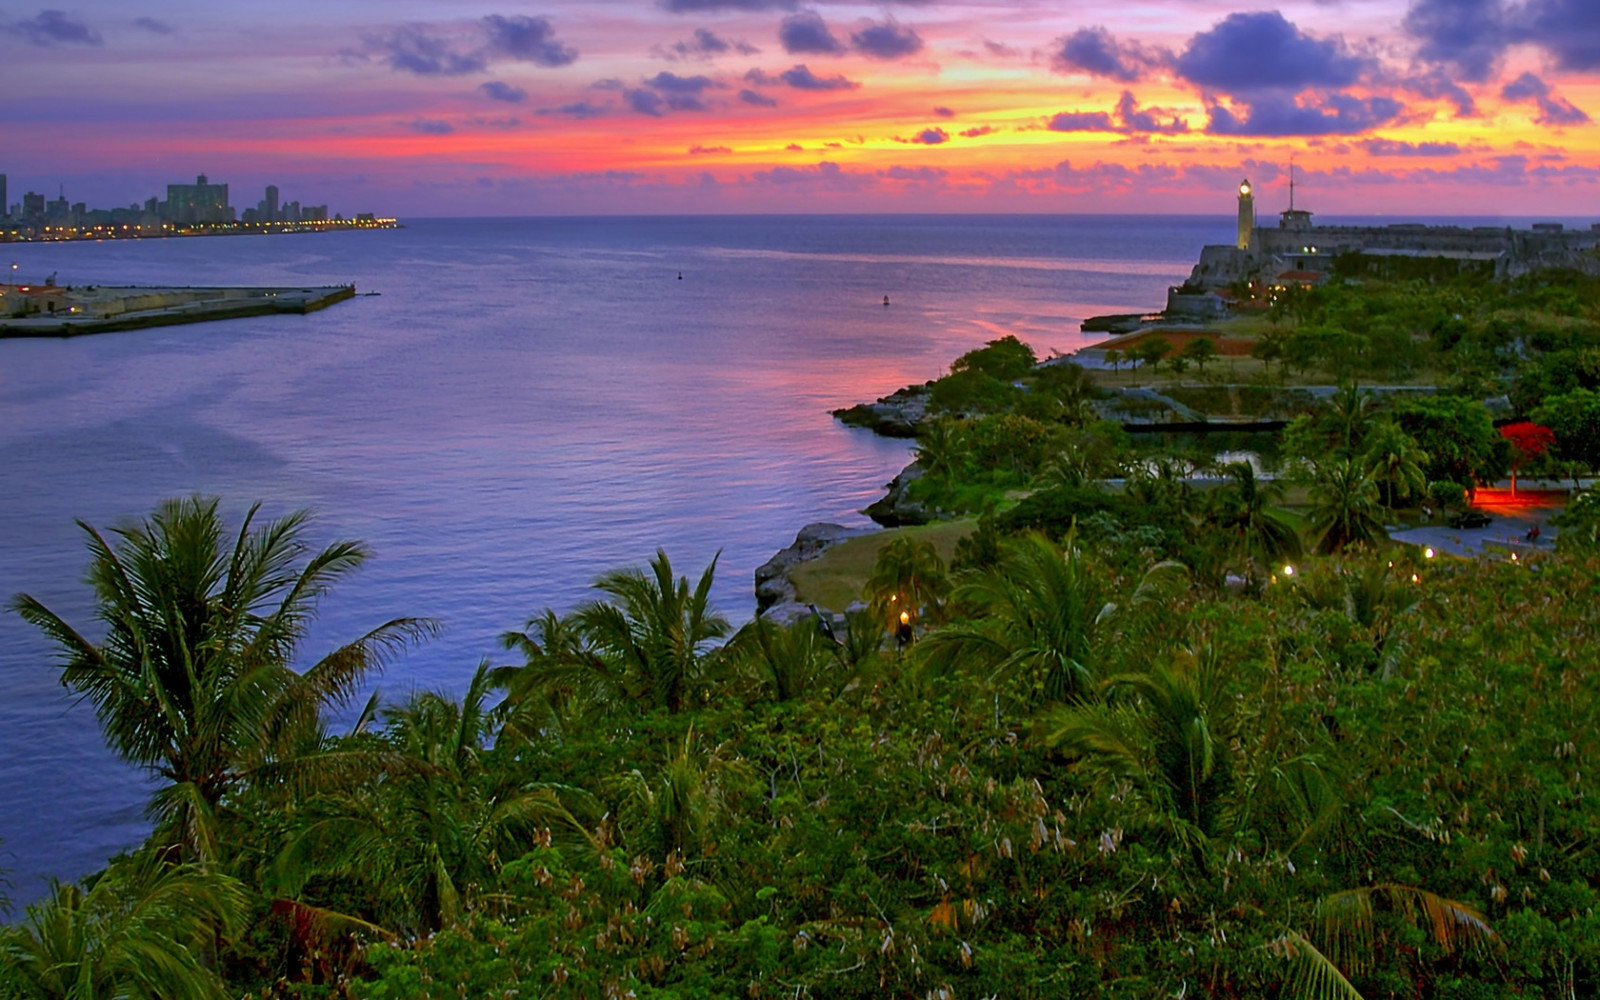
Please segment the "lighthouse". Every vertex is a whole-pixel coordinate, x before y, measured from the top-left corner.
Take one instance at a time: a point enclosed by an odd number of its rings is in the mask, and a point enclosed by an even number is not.
[[[1251,249],[1255,224],[1252,188],[1249,179],[1244,179],[1239,186],[1238,224],[1237,243],[1238,249],[1246,251]]]

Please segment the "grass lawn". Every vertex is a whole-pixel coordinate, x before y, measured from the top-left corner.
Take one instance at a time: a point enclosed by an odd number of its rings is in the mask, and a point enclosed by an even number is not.
[[[976,518],[969,518],[921,526],[887,530],[847,540],[829,549],[820,557],[795,567],[789,574],[800,603],[813,603],[828,610],[841,611],[854,602],[862,599],[862,589],[871,572],[879,550],[890,541],[902,534],[931,542],[947,564],[952,559],[956,543],[976,528]]]

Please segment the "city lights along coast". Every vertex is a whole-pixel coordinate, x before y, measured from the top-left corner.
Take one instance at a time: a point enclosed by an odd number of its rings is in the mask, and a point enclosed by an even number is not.
[[[107,209],[90,209],[85,202],[70,202],[63,189],[54,200],[30,189],[17,204],[9,203],[8,176],[0,172],[0,242],[17,242],[269,234],[313,233],[355,229],[396,228],[399,221],[364,212],[347,219],[340,212],[330,216],[328,206],[280,200],[280,189],[275,185],[266,186],[263,198],[253,207],[238,212],[231,203],[228,183],[211,183],[207,175],[199,174],[194,184],[169,183],[165,200],[153,195],[141,203]]]

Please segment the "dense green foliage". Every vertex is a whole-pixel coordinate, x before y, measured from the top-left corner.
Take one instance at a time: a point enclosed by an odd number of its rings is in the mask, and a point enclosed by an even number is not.
[[[319,736],[320,750],[363,762],[288,785],[243,772],[225,800],[210,869],[175,863],[166,833],[84,889],[64,887],[0,936],[0,982],[12,997],[90,995],[64,980],[93,979],[96,994],[207,996],[219,989],[300,996],[652,996],[1022,996],[1305,995],[1338,977],[1366,996],[1562,996],[1600,989],[1594,838],[1600,818],[1581,782],[1599,748],[1590,725],[1600,693],[1593,601],[1600,597],[1600,564],[1557,556],[1529,565],[1415,561],[1395,553],[1302,561],[1292,581],[1267,571],[1289,537],[1260,522],[1271,489],[1238,468],[1212,516],[1240,532],[1220,558],[1259,567],[1260,587],[1235,594],[1095,535],[999,534],[996,561],[942,589],[943,567],[914,548],[886,555],[875,589],[913,594],[927,621],[911,648],[894,650],[877,615],[856,616],[847,635],[753,621],[722,648],[706,644],[720,620],[692,586],[659,555],[649,571],[605,575],[595,602],[507,637],[524,662],[480,671],[462,697],[426,692],[368,714],[349,736]],[[1079,524],[1136,510],[1105,493]]]

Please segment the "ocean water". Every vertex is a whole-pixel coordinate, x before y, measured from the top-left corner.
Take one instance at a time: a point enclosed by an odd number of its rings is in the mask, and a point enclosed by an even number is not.
[[[754,613],[752,572],[812,520],[865,523],[859,512],[907,460],[908,445],[839,426],[827,412],[941,374],[958,353],[1013,333],[1046,354],[1083,345],[1077,323],[1089,314],[1157,309],[1205,244],[1232,238],[1228,218],[900,216],[473,220],[419,220],[401,231],[0,246],[0,265],[36,282],[54,271],[62,284],[354,284],[367,295],[306,317],[265,317],[63,340],[0,340],[0,599],[25,590],[93,634],[83,540],[74,518],[105,528],[145,515],[162,498],[193,493],[218,496],[234,518],[258,499],[268,515],[314,507],[314,540],[365,539],[375,557],[327,597],[305,651],[312,657],[398,614],[441,618],[444,635],[409,654],[379,682],[390,696],[425,687],[458,690],[482,658],[500,655],[495,638],[546,607],[570,610],[604,570],[645,563],[659,546],[680,572],[695,575],[720,551],[714,601],[737,622]],[[60,688],[50,646],[12,612],[0,612],[0,856],[19,902],[40,896],[49,877],[77,878],[144,838],[146,783],[104,749],[92,711]]]

